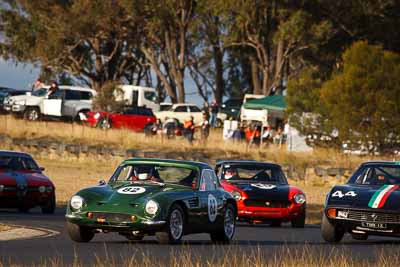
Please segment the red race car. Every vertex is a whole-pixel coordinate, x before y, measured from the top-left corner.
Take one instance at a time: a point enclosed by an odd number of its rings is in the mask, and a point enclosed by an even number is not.
[[[42,173],[45,168],[40,168],[29,154],[9,151],[0,151],[0,208],[18,208],[19,211],[26,212],[31,208],[36,206],[40,206],[42,210],[42,213],[50,214],[54,213],[56,205],[55,192],[55,187],[51,180]]]
[[[290,221],[293,227],[304,227],[306,211],[306,199],[305,195],[299,188],[289,185],[281,167],[277,164],[252,161],[219,161],[216,166],[216,172],[224,189],[232,194],[236,198],[238,209],[238,217],[240,221],[246,221],[252,223],[260,223],[267,222],[274,226],[280,226],[282,222]]]
[[[89,126],[94,127],[98,127],[102,129],[107,129],[111,128],[122,129],[120,128],[130,129],[136,131],[143,131],[146,126],[152,124],[156,122],[156,118],[153,113],[151,109],[143,107],[130,107],[124,109],[121,113],[104,112],[86,112],[84,120]]]

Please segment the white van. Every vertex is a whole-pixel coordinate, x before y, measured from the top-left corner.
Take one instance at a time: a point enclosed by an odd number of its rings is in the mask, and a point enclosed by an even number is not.
[[[126,101],[126,105],[144,107],[151,108],[155,112],[160,110],[160,106],[157,102],[157,96],[155,88],[148,87],[128,85],[120,85],[118,88],[122,90],[123,94],[122,96],[117,96],[117,100]]]

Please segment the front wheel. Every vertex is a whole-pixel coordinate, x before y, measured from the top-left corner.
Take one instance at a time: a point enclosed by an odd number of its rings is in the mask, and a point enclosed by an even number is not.
[[[182,209],[178,204],[174,204],[171,208],[168,216],[167,223],[166,232],[162,232],[156,233],[156,237],[157,237],[159,243],[164,244],[176,244],[180,242],[182,238],[184,233],[185,221],[185,217],[184,213]]]
[[[102,120],[101,118],[98,124],[98,127],[103,130],[106,130],[112,128],[112,126],[111,121],[106,118],[102,118]]]
[[[235,215],[235,209],[233,205],[232,204],[228,204],[225,210],[225,212],[223,218],[223,224],[218,227],[219,229],[215,232],[210,233],[211,240],[215,243],[228,244],[233,238],[235,231],[236,224]]]
[[[291,224],[293,228],[304,228],[305,224],[306,214],[305,209],[302,214],[296,218],[291,220]]]
[[[340,242],[344,235],[344,230],[339,228],[340,227],[336,226],[330,222],[324,213],[322,218],[321,229],[321,233],[324,240],[331,243],[336,243]]]
[[[94,236],[95,235],[93,231],[87,228],[68,222],[66,224],[68,233],[71,239],[76,242],[88,242],[92,240]]]
[[[25,120],[34,121],[36,121],[40,119],[40,112],[38,108],[34,107],[27,107],[25,111],[23,116]]]

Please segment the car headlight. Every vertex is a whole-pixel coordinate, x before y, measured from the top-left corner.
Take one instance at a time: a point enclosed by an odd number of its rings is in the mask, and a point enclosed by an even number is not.
[[[4,185],[0,185],[0,192],[4,190]]]
[[[299,193],[295,195],[294,198],[294,202],[297,204],[302,204],[306,202],[306,198],[304,194],[300,193]]]
[[[150,200],[146,203],[145,208],[146,213],[150,214],[151,215],[155,215],[157,213],[158,209],[158,204],[157,202],[153,200]]]
[[[94,116],[94,117],[96,120],[99,119],[100,115],[101,114],[97,112]]]
[[[83,206],[83,198],[77,195],[76,195],[72,197],[70,201],[70,204],[73,209],[78,210]]]
[[[231,193],[238,202],[242,197],[241,193],[238,191],[232,191]]]
[[[39,186],[38,190],[40,193],[44,193],[46,191],[46,187],[44,186]]]
[[[25,105],[25,100],[18,100],[13,103],[16,105]]]
[[[46,189],[47,192],[49,193],[53,191],[53,187],[51,186],[47,186]]]

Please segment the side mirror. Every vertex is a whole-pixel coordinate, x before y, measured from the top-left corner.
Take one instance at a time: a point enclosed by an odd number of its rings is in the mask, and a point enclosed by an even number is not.
[[[45,168],[43,167],[38,168],[43,172],[44,170],[45,172]]]
[[[106,181],[102,179],[100,180],[99,181],[99,186],[101,186],[106,185]]]

